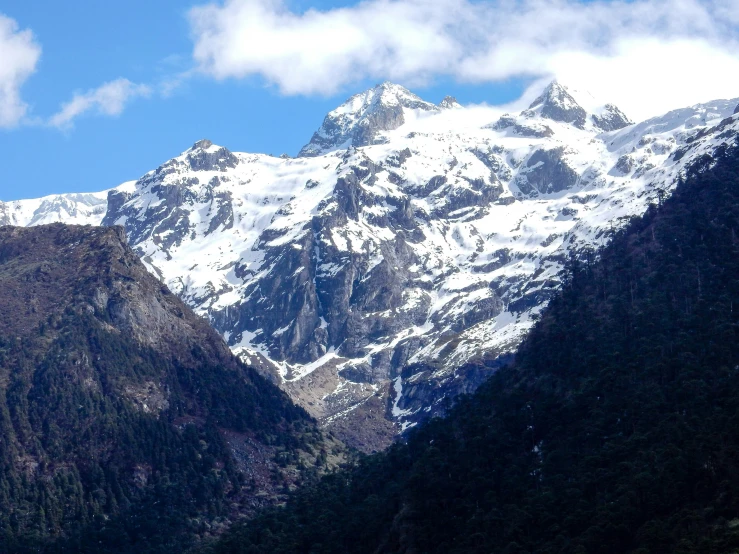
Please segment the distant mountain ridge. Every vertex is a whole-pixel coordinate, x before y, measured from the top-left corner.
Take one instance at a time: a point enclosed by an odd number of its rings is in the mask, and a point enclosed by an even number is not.
[[[124,226],[130,242],[150,270],[199,313],[206,315],[236,353],[276,381],[313,415],[357,447],[370,451],[385,446],[397,433],[444,409],[446,399],[473,390],[504,361],[495,358],[515,349],[560,283],[563,261],[606,243],[615,230],[669,193],[687,165],[731,140],[739,126],[734,110],[739,100],[722,100],[685,108],[633,125],[618,108],[553,81],[529,107],[518,114],[501,114],[495,109],[461,107],[452,98],[434,106],[397,85],[385,83],[353,97],[331,113],[297,159],[238,153],[204,140],[138,180],[108,191],[105,214],[90,214],[89,223]],[[35,218],[67,217],[64,210],[34,213]],[[467,363],[485,357],[488,366]]]
[[[98,193],[56,194],[37,199],[5,202],[0,202],[0,225],[27,226],[32,226],[63,221],[69,224],[100,224],[108,208],[108,190]]]

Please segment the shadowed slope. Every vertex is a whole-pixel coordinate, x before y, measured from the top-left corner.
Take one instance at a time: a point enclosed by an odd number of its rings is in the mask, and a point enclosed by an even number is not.
[[[303,410],[293,405],[285,394],[236,359],[217,333],[150,274],[126,244],[122,229],[53,225],[30,228],[0,227],[0,543],[3,551],[34,551],[44,545],[51,551],[155,552],[187,546],[196,537],[212,533],[235,516],[274,501],[280,491],[320,468],[301,473],[297,467],[325,466],[329,445]]]

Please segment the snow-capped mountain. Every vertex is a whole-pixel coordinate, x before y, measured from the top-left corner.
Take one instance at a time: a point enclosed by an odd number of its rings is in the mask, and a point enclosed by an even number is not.
[[[36,199],[5,202],[0,201],[0,225],[30,226],[63,221],[70,224],[88,224],[99,225],[106,213],[108,190],[98,193],[66,194],[58,194]]]
[[[545,89],[521,115],[528,119],[535,120],[541,118],[570,124],[580,129],[587,129],[599,131],[614,131],[625,127],[633,123],[614,104],[601,104],[588,93],[568,88],[554,80]]]
[[[520,341],[559,284],[564,260],[604,243],[617,227],[671,190],[677,177],[691,163],[737,137],[739,115],[732,115],[739,100],[717,101],[676,111],[633,125],[619,109],[554,82],[522,113],[501,115],[495,108],[462,107],[451,97],[436,106],[389,82],[352,98],[327,116],[322,127],[295,160],[235,152],[204,140],[135,182],[109,190],[104,218],[97,212],[88,216],[91,224],[124,225],[130,242],[151,269],[198,312],[208,317],[236,352],[271,375],[301,404],[352,444],[368,450],[382,446],[403,429],[440,410],[446,397],[473,390]],[[22,225],[51,220],[50,212],[41,219],[17,219]]]
[[[299,156],[304,157],[321,155],[334,150],[347,148],[351,146],[362,147],[384,141],[383,132],[395,130],[411,119],[425,112],[436,112],[441,108],[452,108],[457,101],[450,97],[445,98],[441,105],[437,106],[423,100],[403,87],[389,82],[385,82],[353,97],[326,116],[321,127],[314,134],[310,142],[301,149]]]

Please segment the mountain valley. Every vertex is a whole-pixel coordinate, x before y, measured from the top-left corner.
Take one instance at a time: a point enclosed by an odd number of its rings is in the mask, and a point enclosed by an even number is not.
[[[739,130],[738,99],[699,104],[634,124],[616,107],[553,81],[525,110],[507,114],[485,106],[462,107],[451,97],[434,106],[395,84],[385,83],[357,95],[332,112],[296,158],[237,153],[204,140],[140,178],[101,193],[60,195],[38,200],[0,203],[0,224],[30,226],[57,221],[124,227],[129,242],[149,270],[197,313],[207,318],[238,356],[281,387],[323,425],[351,445],[365,451],[381,450],[399,434],[446,410],[452,397],[473,391],[509,359],[561,284],[564,264],[572,255],[586,260],[633,217],[667,198],[689,165],[733,140]]]

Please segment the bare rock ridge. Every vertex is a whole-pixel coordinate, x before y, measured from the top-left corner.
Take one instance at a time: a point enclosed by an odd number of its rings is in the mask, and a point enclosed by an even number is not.
[[[187,160],[192,170],[211,170],[224,171],[230,168],[234,168],[239,160],[227,149],[223,147],[214,146],[212,142],[208,140],[200,140],[194,144],[187,154]]]
[[[687,163],[731,140],[736,130],[735,99],[697,105],[632,125],[616,107],[554,82],[524,112],[501,115],[498,110],[476,107],[474,126],[465,107],[445,108],[425,102],[401,87],[385,83],[356,96],[332,112],[299,158],[284,158],[236,152],[203,141],[137,180],[109,191],[106,213],[90,223],[124,226],[131,245],[151,270],[220,332],[233,351],[275,381],[314,416],[360,449],[381,449],[398,433],[443,410],[447,398],[473,389],[514,350],[560,283],[563,263],[571,255],[583,255],[607,241],[616,228],[670,191]]]
[[[340,447],[323,436],[313,421],[280,390],[234,356],[219,334],[145,268],[138,255],[129,247],[123,227],[73,226],[54,224],[27,228],[0,226],[0,402],[0,424],[3,428],[0,458],[5,486],[0,502],[0,543],[7,546],[26,540],[55,541],[88,535],[103,518],[118,529],[115,541],[127,541],[128,522],[135,527],[140,518],[166,516],[182,527],[160,529],[187,542],[210,527],[188,528],[188,518],[225,522],[281,498],[282,491],[302,481],[297,462],[326,466]],[[24,513],[28,521],[45,521],[42,529],[17,523],[17,513]],[[288,463],[277,463],[287,444],[296,449]],[[174,487],[178,493],[158,496]],[[208,499],[197,492],[211,490]]]

